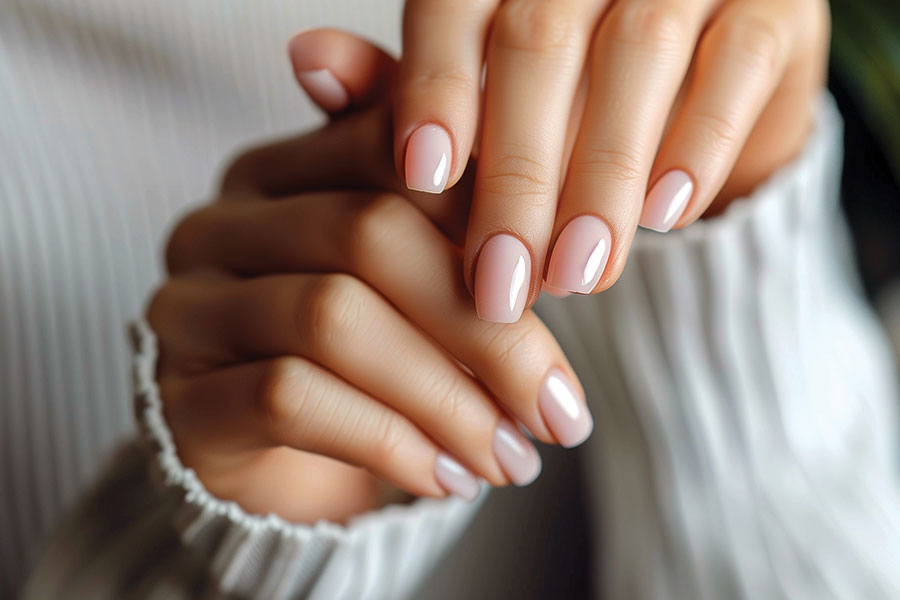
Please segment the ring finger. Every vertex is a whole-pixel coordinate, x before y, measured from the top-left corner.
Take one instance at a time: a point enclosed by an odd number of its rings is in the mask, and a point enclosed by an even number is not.
[[[567,126],[591,34],[604,4],[604,0],[547,2],[543,0],[509,0],[498,9],[488,44],[483,127],[473,201],[466,238],[465,279],[473,291],[478,315],[488,321],[508,323],[517,321],[540,290],[540,276],[555,214]]]
[[[175,272],[213,267],[241,275],[296,272],[350,273],[377,290],[406,317],[473,373],[488,390],[540,440],[572,446],[584,441],[593,427],[577,379],[552,334],[531,311],[515,326],[502,326],[484,322],[473,315],[471,299],[460,279],[460,252],[438,232],[425,215],[402,198],[387,194],[380,195],[336,193],[304,196],[273,202],[218,204],[185,219],[170,241],[170,255],[180,257],[170,265]]]
[[[672,0],[625,0],[613,6],[603,19],[591,50],[590,79],[586,109],[570,162],[557,216],[557,235],[547,270],[547,284],[556,289],[585,294],[608,288],[622,271],[640,216],[648,177],[673,103],[688,69],[699,32],[716,0],[686,1]]]
[[[529,450],[524,455],[511,451],[503,415],[496,404],[475,381],[368,286],[348,274],[321,275],[277,275],[241,280],[175,279],[158,295],[152,313],[162,329],[157,332],[169,355],[180,363],[206,369],[236,362],[289,355],[310,359],[410,419],[444,448],[494,485],[506,485],[510,479],[521,485],[532,481],[541,466],[535,448],[520,434],[516,434],[515,447]]]

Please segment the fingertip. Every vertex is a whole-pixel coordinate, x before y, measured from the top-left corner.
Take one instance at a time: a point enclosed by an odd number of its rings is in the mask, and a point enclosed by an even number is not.
[[[350,105],[350,95],[345,85],[327,68],[295,72],[298,81],[313,101],[320,107],[327,112],[333,113],[343,111]]]
[[[397,66],[396,60],[376,45],[353,34],[335,29],[313,29],[295,34],[288,42],[288,54],[297,80],[315,102],[326,111],[333,112],[344,110],[351,105],[360,108],[374,105],[388,99],[392,88]]]

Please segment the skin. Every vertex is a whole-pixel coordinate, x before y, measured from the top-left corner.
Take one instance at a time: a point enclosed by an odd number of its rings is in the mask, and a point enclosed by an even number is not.
[[[798,152],[809,129],[814,101],[823,85],[830,27],[826,0],[537,0],[407,0],[404,18],[404,43],[394,115],[394,163],[402,175],[411,133],[424,123],[445,127],[453,144],[448,187],[457,184],[475,147],[479,157],[465,247],[465,279],[473,292],[479,252],[490,237],[506,232],[522,241],[531,256],[532,271],[527,306],[536,300],[562,229],[577,216],[594,215],[608,226],[612,238],[609,262],[590,294],[609,288],[621,274],[640,219],[648,217],[645,204],[649,189],[668,172],[681,169],[693,180],[694,192],[674,228],[684,227],[705,214],[720,213],[731,199],[747,193]]]
[[[391,147],[406,131],[402,122],[419,122],[404,86],[411,80],[386,53],[357,38],[331,29],[298,35],[289,46],[295,72],[327,68],[348,91],[348,105],[333,110],[331,123],[315,133],[250,150],[231,163],[216,202],[184,218],[174,231],[167,247],[168,279],[148,306],[148,319],[159,340],[158,378],[167,417],[184,463],[194,469],[211,492],[252,512],[275,513],[297,522],[342,521],[388,501],[394,488],[419,496],[441,497],[447,493],[433,473],[437,454],[445,451],[493,486],[511,483],[492,451],[489,442],[501,418],[517,417],[541,442],[556,442],[536,404],[542,375],[557,367],[578,382],[554,338],[529,309],[516,324],[500,325],[478,320],[464,277],[483,193],[482,167],[462,172],[473,143],[454,145],[451,190],[439,195],[411,192],[397,173]],[[780,73],[798,72],[775,88],[742,141],[717,193],[709,201],[693,199],[679,227],[704,211],[722,211],[730,197],[746,192],[796,152],[808,127],[811,100],[820,87],[823,49],[816,47],[804,61],[788,60]],[[584,134],[583,106],[576,95],[563,134],[564,155],[574,152]],[[676,95],[674,105],[685,107],[704,68],[697,62]],[[619,246],[598,289],[610,284],[627,250]],[[691,137],[671,117],[665,131]],[[437,76],[426,80],[424,89],[448,82]],[[552,230],[560,217],[541,213]],[[465,139],[464,128],[454,132],[454,140]],[[694,143],[709,141],[700,130]]]
[[[438,452],[447,453],[493,486],[512,482],[491,446],[502,419],[518,418],[540,441],[556,443],[537,406],[541,379],[554,367],[578,381],[553,336],[532,312],[510,328],[478,320],[461,278],[460,250],[410,199],[390,191],[313,191],[356,183],[365,188],[403,188],[387,164],[369,174],[354,167],[378,149],[390,148],[387,105],[359,112],[305,136],[254,150],[237,159],[229,170],[217,201],[180,221],[167,246],[168,280],[153,298],[146,314],[160,344],[158,377],[166,415],[183,460],[215,495],[233,500],[252,512],[274,512],[294,521],[342,520],[385,501],[373,476],[415,496],[443,497],[447,493],[434,475]]]

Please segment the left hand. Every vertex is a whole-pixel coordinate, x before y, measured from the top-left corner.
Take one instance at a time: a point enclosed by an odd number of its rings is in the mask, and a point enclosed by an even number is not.
[[[829,36],[828,6],[826,0],[408,0],[404,20],[404,52],[399,73],[394,121],[395,163],[410,188],[437,193],[459,181],[476,141],[477,124],[482,123],[473,201],[466,239],[464,270],[480,316],[492,321],[514,322],[537,297],[543,277],[551,287],[578,293],[595,293],[611,286],[622,271],[638,224],[660,231],[686,226],[709,210],[721,210],[728,200],[749,191],[799,151],[810,126],[813,104],[823,84]],[[514,276],[524,260],[525,280]],[[525,297],[511,308],[510,294]],[[482,93],[481,76],[486,67],[486,83]]]

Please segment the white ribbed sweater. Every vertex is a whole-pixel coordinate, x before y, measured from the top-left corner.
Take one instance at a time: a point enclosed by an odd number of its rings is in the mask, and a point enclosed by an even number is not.
[[[168,0],[128,3],[0,0],[0,517],[0,593],[18,589],[30,575],[30,597],[194,597],[215,590],[256,597],[401,598],[419,586],[421,598],[553,597],[540,583],[542,570],[559,569],[567,556],[546,557],[547,538],[578,480],[586,485],[583,505],[593,517],[591,563],[598,593],[615,598],[889,598],[900,596],[900,490],[896,466],[896,370],[884,338],[858,292],[836,203],[840,124],[831,102],[822,100],[817,126],[802,156],[721,217],[665,236],[641,232],[625,273],[614,289],[595,297],[542,301],[539,311],[560,339],[586,388],[597,426],[592,440],[576,451],[544,449],[545,471],[534,487],[491,492],[474,506],[451,500],[396,506],[362,516],[346,528],[323,522],[311,527],[243,513],[239,507],[213,499],[179,462],[160,414],[152,378],[153,334],[137,326],[135,376],[139,414],[149,441],[147,454],[127,444],[91,491],[83,491],[117,441],[133,436],[123,324],[136,313],[159,274],[156,254],[167,227],[182,207],[205,195],[226,155],[245,140],[294,128],[313,114],[297,99],[283,55],[283,43],[295,29],[327,23],[350,26],[395,45],[396,18],[380,4],[275,2],[253,8]],[[80,493],[81,500],[45,546],[46,533]]]

